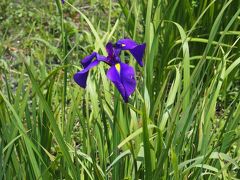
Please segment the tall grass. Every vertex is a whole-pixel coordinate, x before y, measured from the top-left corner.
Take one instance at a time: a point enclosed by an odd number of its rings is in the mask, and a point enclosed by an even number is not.
[[[1,8],[0,14],[2,18],[0,36],[0,140],[0,179],[236,179],[240,178],[240,83],[239,24],[240,4],[237,0],[167,1],[160,0],[104,1],[92,1],[88,3],[81,1],[67,1],[62,5],[60,0],[43,3],[26,2],[16,3],[8,1],[0,2]],[[94,50],[106,54],[104,46],[109,41],[114,41],[126,36],[140,42],[146,42],[147,46],[144,59],[144,68],[139,68],[135,61],[126,53],[121,56],[135,66],[138,85],[128,104],[124,103],[116,89],[107,79],[105,73],[105,65],[101,65],[90,72],[86,90],[79,88],[72,79],[73,74],[82,68],[78,61]],[[23,23],[19,20],[27,20]]]

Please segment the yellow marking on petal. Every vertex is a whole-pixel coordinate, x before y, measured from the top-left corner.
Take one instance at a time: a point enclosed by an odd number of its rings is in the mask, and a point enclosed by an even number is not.
[[[124,47],[127,45],[123,44],[120,46]]]
[[[120,70],[121,68],[119,63],[118,62],[115,66],[118,72],[119,74],[120,72]]]

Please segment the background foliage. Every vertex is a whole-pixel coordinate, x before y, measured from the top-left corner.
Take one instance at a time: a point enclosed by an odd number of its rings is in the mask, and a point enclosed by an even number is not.
[[[236,0],[169,0],[120,0],[116,1],[108,0],[68,0],[62,6],[61,1],[19,1],[2,0],[0,4],[0,171],[0,179],[199,179],[240,179],[240,70],[239,38],[240,32],[240,2]],[[147,42],[144,61],[146,65],[141,69],[127,52],[121,57],[135,67],[138,82],[137,89],[127,105],[123,102],[119,94],[106,77],[104,64],[91,71],[86,90],[82,89],[73,82],[72,75],[82,68],[79,63],[80,59],[94,51],[106,54],[104,46],[109,41],[115,42],[122,37],[128,37],[140,43]]]

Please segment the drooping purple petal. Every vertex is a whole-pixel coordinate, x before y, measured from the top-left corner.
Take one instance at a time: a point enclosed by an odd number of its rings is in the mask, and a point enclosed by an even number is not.
[[[122,63],[121,64],[121,69],[120,74],[121,80],[125,88],[126,94],[128,97],[135,91],[136,85],[135,75],[134,68],[126,64]]]
[[[97,60],[95,60],[92,62],[85,68],[83,70],[78,72],[74,74],[74,77],[73,77],[76,83],[83,88],[86,88],[86,83],[88,75],[88,71],[92,68],[96,66],[101,62]]]
[[[120,93],[123,98],[125,102],[129,102],[128,101],[129,96],[133,93],[136,87],[136,83],[134,69],[130,66],[126,64],[122,63],[118,63],[110,68],[107,73],[107,75],[108,79],[112,81]]]
[[[135,48],[138,44],[134,41],[131,39],[121,39],[119,40],[118,40],[116,44],[118,48],[121,48],[123,50],[127,50]]]
[[[84,69],[82,71],[78,72],[74,75],[74,79],[77,84],[83,88],[87,87],[86,86],[86,83],[88,75],[88,71],[92,68],[98,65],[101,61],[106,62],[107,62],[107,58],[104,56],[97,54],[99,53],[94,52],[93,53],[85,57],[81,62],[82,66],[83,64]]]
[[[82,59],[81,63],[85,69],[87,67],[97,55],[96,51],[95,53],[94,51],[93,53],[85,57],[83,58],[85,59]]]
[[[117,40],[116,47],[122,50],[129,50],[130,52],[134,57],[140,66],[143,66],[143,62],[142,60],[143,58],[146,45],[145,43],[141,44],[138,44],[134,41],[130,39],[120,39],[118,42]]]
[[[113,66],[107,71],[107,75],[108,79],[112,81],[120,93],[124,100],[125,102],[125,98],[127,100],[124,86],[123,85],[121,82],[120,76],[115,66]]]
[[[102,61],[106,63],[107,63],[107,57],[106,57],[102,55],[99,55],[97,52],[96,58],[98,61]]]
[[[134,57],[138,63],[141,67],[143,66],[143,62],[142,60],[143,58],[146,45],[147,44],[140,44],[142,45],[137,45],[135,48],[131,49],[129,49],[130,52]]]
[[[62,4],[66,3],[65,2],[65,0],[61,0]]]

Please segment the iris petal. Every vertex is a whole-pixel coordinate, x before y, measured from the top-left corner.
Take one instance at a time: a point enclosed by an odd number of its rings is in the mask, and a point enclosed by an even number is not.
[[[96,60],[95,60],[89,64],[86,68],[81,71],[76,73],[75,75],[74,73],[74,77],[73,77],[76,83],[83,88],[86,88],[86,83],[88,75],[88,71],[92,68],[98,65],[100,61]]]
[[[111,66],[107,73],[107,75],[108,79],[112,81],[120,93],[123,98],[125,102],[129,102],[128,101],[129,96],[133,93],[136,87],[136,83],[134,69],[126,64],[122,63]]]
[[[121,67],[120,74],[121,80],[125,88],[126,94],[128,98],[135,90],[136,86],[136,84],[134,68],[126,64],[122,63],[121,62]]]
[[[102,61],[106,63],[107,63],[107,57],[106,57],[102,55],[97,54],[96,57],[96,58],[98,61]]]
[[[141,67],[143,66],[143,62],[142,60],[143,58],[146,45],[147,44],[140,44],[142,45],[138,45],[134,48],[129,50],[130,52],[134,57],[138,63]]]
[[[121,51],[121,49],[117,48],[116,49],[110,41],[106,46],[106,49],[108,54],[106,63],[110,65],[110,66],[115,65],[115,64],[120,62],[121,61],[119,56]]]
[[[130,39],[121,39],[117,41],[116,45],[123,50],[127,50],[135,48],[138,44],[134,41]]]
[[[82,66],[83,64],[84,69],[82,71],[78,72],[75,74],[74,75],[74,79],[77,84],[83,88],[87,87],[86,86],[86,83],[88,75],[88,71],[92,68],[98,65],[101,61],[106,62],[107,62],[107,58],[104,56],[97,54],[99,53],[94,52],[93,53],[85,57],[81,62]]]
[[[87,66],[88,66],[97,55],[96,51],[95,53],[94,51],[93,53],[87,56],[83,59],[82,59],[81,63],[85,69]]]
[[[143,63],[142,58],[143,58],[146,45],[145,43],[143,44],[138,45],[140,44],[138,44],[134,41],[130,39],[120,39],[116,44],[117,48],[118,48],[122,50],[129,50],[131,54],[132,54],[140,66],[143,66]]]
[[[108,44],[107,42],[106,49],[106,50],[108,54],[108,56],[113,56],[114,54],[113,46],[111,42],[109,42]]]

